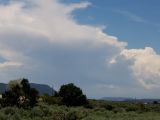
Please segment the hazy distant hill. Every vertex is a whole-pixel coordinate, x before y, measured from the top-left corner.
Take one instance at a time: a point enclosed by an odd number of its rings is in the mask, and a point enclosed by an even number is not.
[[[1,83],[0,84],[0,93],[6,92],[5,91],[7,88],[7,84]]]
[[[30,84],[32,88],[34,88],[38,90],[40,95],[45,94],[46,93],[50,95],[54,94],[55,90],[49,86],[44,84],[40,84],[32,83]]]
[[[101,100],[114,101],[126,101],[135,100],[132,98],[127,97],[129,98],[126,97],[104,97],[102,98],[101,99]]]
[[[112,101],[119,102],[117,101],[122,102],[126,102],[124,101],[128,102],[141,103],[153,103],[154,101],[158,101],[156,102],[160,103],[160,99],[146,99],[148,98],[144,99],[139,99],[131,98],[127,97],[129,98],[125,97],[104,97],[102,98],[101,99],[101,100]]]
[[[38,90],[40,95],[47,93],[47,94],[51,95],[56,91],[54,90],[49,86],[44,84],[40,84],[32,83],[30,84],[32,88],[34,88]],[[0,84],[0,93],[6,92],[4,91],[7,90],[7,84],[1,83]]]

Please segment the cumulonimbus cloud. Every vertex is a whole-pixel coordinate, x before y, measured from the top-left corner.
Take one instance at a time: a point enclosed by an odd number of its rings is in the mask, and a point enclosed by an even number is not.
[[[133,69],[133,74],[136,80],[138,80],[145,88],[150,89],[155,87],[159,87],[160,83],[159,79],[160,77],[160,55],[157,54],[153,49],[154,48],[147,47],[144,49],[132,49],[128,50],[128,49],[123,50],[121,54],[125,56],[126,59],[133,59],[134,61],[134,62],[131,66],[132,71]]]
[[[123,79],[127,76],[125,79],[131,79],[128,77],[132,77],[140,83],[144,88],[151,88],[159,84],[160,72],[159,62],[160,57],[153,49],[148,47],[144,49],[126,49],[127,43],[120,41],[115,37],[103,32],[102,28],[89,25],[83,25],[79,24],[74,20],[72,12],[77,9],[87,8],[90,3],[84,2],[67,5],[62,3],[57,0],[38,0],[30,1],[32,0],[23,1],[11,0],[8,4],[0,6],[0,57],[5,60],[0,63],[0,68],[2,79],[6,80],[12,77],[26,76],[30,76],[34,79],[38,79],[41,81],[48,78],[45,82],[51,83],[50,81],[54,78],[59,84],[69,82],[76,82],[79,84],[87,85],[84,83],[101,84],[103,83],[108,84],[108,75],[111,80],[116,78]],[[121,68],[123,68],[127,71],[120,76]],[[81,79],[81,81],[73,81],[73,79]],[[8,68],[13,67],[12,71]]]

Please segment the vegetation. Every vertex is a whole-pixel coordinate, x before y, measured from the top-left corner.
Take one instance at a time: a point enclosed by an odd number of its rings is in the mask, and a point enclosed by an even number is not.
[[[159,115],[160,110],[160,106],[158,105],[145,105],[145,110],[142,110],[140,104],[119,103],[100,101],[94,100],[90,100],[89,103],[94,106],[92,109],[81,106],[77,107],[69,107],[62,105],[55,105],[57,104],[49,105],[44,102],[39,102],[36,107],[35,105],[33,108],[27,109],[19,108],[15,106],[16,107],[9,107],[1,108],[0,111],[0,120],[159,120],[160,118],[160,113]],[[108,105],[114,106],[112,110],[111,110],[105,107]],[[128,110],[131,106],[135,107],[139,109],[134,109]]]
[[[85,96],[80,88],[71,83],[70,84],[64,85],[61,86],[59,93],[58,93],[61,98],[62,96],[62,102],[67,106],[78,106],[87,104],[87,101],[86,96]]]
[[[3,98],[0,101],[0,120],[159,120],[160,118],[160,105],[157,101],[152,104],[135,103],[123,102],[113,102],[98,100],[87,100],[85,95],[83,94],[82,90],[73,84],[62,85],[59,91],[54,95],[56,96],[50,96],[46,94],[42,96],[36,96],[38,95],[37,91],[31,88],[27,79],[24,79],[20,81],[11,81],[8,86],[10,88],[3,94]],[[70,99],[73,98],[74,100]]]
[[[37,103],[38,91],[36,89],[32,88],[30,88],[30,85],[27,79],[24,79],[20,80],[10,81],[8,85],[8,91],[7,91],[3,94],[2,95],[1,105],[4,107],[9,106],[14,106],[27,108],[25,107],[32,107]]]

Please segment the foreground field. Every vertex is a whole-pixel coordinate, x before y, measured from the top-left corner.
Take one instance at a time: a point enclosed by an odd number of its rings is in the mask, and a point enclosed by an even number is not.
[[[119,102],[113,102],[98,100],[88,100],[80,88],[76,86],[72,83],[61,86],[59,91],[55,92],[53,96],[50,96],[46,94],[38,96],[38,91],[35,89],[30,87],[29,81],[27,79],[18,80],[10,81],[8,85],[9,89],[2,94],[2,98],[0,100],[0,120],[160,120],[160,106],[159,101],[154,101],[149,103],[149,104],[137,101]]]
[[[145,105],[145,106],[141,104],[119,103],[115,103],[99,101],[90,101],[90,106],[80,107],[70,107],[55,105],[49,105],[45,103],[40,103],[36,106],[34,108],[28,109],[24,109],[15,107],[11,107],[1,108],[0,111],[0,120],[160,120],[160,112],[159,105]]]

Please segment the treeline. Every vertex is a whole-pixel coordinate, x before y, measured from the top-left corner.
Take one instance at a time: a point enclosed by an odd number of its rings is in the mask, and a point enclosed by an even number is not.
[[[49,94],[39,95],[37,90],[31,87],[28,80],[27,79],[24,79],[20,80],[10,81],[8,84],[8,89],[2,94],[2,98],[0,98],[0,120],[134,120],[159,120],[160,118],[160,104],[155,102],[151,104],[138,103],[126,102],[117,102],[98,100],[87,100],[86,96],[85,96],[80,88],[71,83],[70,84],[62,85],[59,90],[52,96],[47,95]]]
[[[20,79],[22,80],[18,80],[10,81],[8,84],[8,89],[2,94],[2,98],[0,98],[0,106],[4,107],[11,106],[16,106],[22,108],[30,108],[36,106],[38,102],[44,102],[48,104],[54,104],[70,106],[75,106],[88,105],[88,101],[86,95],[84,95],[81,89],[72,83],[64,85],[61,86],[59,91],[56,91],[54,95],[52,96],[48,96],[50,95],[46,94],[39,96],[39,95],[38,91],[34,88],[31,88],[28,79]]]

